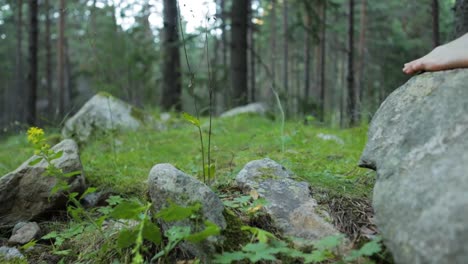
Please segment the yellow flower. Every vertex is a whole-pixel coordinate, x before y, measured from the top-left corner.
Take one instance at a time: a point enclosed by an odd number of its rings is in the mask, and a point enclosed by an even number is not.
[[[43,129],[36,127],[32,127],[28,129],[27,133],[28,137],[27,136],[28,141],[34,144],[37,144],[44,140],[44,133]]]

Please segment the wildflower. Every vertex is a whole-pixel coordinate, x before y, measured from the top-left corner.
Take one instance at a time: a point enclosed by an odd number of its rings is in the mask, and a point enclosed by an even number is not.
[[[36,127],[32,127],[28,129],[27,133],[28,137],[27,136],[28,141],[32,143],[33,144],[37,144],[44,140],[44,133],[43,129]]]

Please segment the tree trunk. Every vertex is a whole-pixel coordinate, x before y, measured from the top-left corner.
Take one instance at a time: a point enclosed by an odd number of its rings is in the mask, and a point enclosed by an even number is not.
[[[256,81],[255,83],[256,78],[255,73],[255,49],[254,32],[255,30],[253,20],[254,16],[253,15],[252,4],[253,0],[249,0],[248,9],[249,7],[249,20],[248,24],[249,28],[249,43],[250,71],[250,102],[255,102],[256,98]]]
[[[433,39],[433,46],[434,48],[440,45],[440,41],[439,22],[439,4],[438,0],[432,0],[432,19]]]
[[[456,0],[455,7],[454,6],[455,16],[455,37],[459,37],[468,32],[468,0]]]
[[[179,45],[178,20],[177,0],[164,0],[164,9],[163,14],[164,26],[162,32],[162,64],[163,77],[162,88],[162,100],[161,105],[165,110],[169,110],[173,109],[178,111],[182,110],[181,96],[182,90],[182,82]]]
[[[27,107],[28,107],[27,123],[32,126],[36,124],[36,111],[37,89],[37,82],[38,60],[38,33],[39,29],[38,24],[38,0],[29,0],[29,14],[30,20],[29,27],[30,25],[29,34],[29,67],[28,82],[29,90]]]
[[[233,92],[234,105],[242,105],[247,103],[247,97],[248,93],[247,84],[247,32],[248,10],[248,0],[235,0],[232,4],[231,17],[232,21],[231,42],[231,88]]]
[[[305,2],[304,23],[305,28],[304,55],[304,97],[302,105],[302,110],[305,115],[309,109],[307,109],[308,104],[310,95],[309,96],[310,84],[310,57],[311,35],[311,8],[309,4]]]
[[[60,13],[58,24],[58,41],[57,48],[58,52],[57,61],[57,77],[58,79],[57,88],[59,92],[59,116],[63,117],[65,114],[65,27],[66,9],[65,0],[60,0],[59,15]]]
[[[326,28],[327,18],[326,14],[327,8],[327,2],[323,0],[322,7],[322,12],[321,16],[322,20],[321,25],[320,50],[320,87],[320,121],[324,122],[325,118],[325,108],[326,92],[325,94],[326,88],[326,74],[325,76],[326,68]]]
[[[363,99],[364,92],[364,76],[365,46],[366,46],[365,42],[367,18],[367,0],[362,0],[361,5],[361,11],[360,9],[361,14],[360,19],[360,29],[359,44],[358,51],[359,61],[357,70],[358,82],[356,88],[357,100],[357,104],[358,114],[362,108],[364,97]]]
[[[349,0],[349,22],[348,27],[349,25],[348,32],[348,74],[347,79],[348,101],[348,107],[347,111],[350,117],[349,124],[350,126],[354,126],[357,122],[356,113],[356,96],[354,84],[354,0]]]
[[[53,100],[52,79],[52,64],[51,59],[52,55],[51,48],[51,33],[50,28],[51,24],[50,17],[50,9],[49,0],[45,0],[45,27],[45,37],[46,59],[46,63],[45,67],[46,71],[46,84],[48,104],[47,111],[49,117],[53,117]]]
[[[22,31],[23,25],[23,12],[22,14],[23,0],[18,0],[17,20],[16,25],[16,38],[17,43],[16,52],[16,94],[13,99],[13,105],[19,105],[23,110],[24,102],[24,96],[25,90],[23,86],[23,54],[22,49],[23,35]],[[24,111],[20,110],[15,113],[15,119],[20,119],[18,120],[24,121]]]
[[[286,111],[287,113],[289,109],[289,104],[288,100],[290,95],[288,70],[289,56],[288,51],[289,53],[288,40],[288,3],[287,1],[283,1],[283,88],[285,96],[284,101],[285,99]]]
[[[276,42],[277,37],[276,12],[277,0],[273,0],[271,1],[270,22],[271,26],[270,31],[271,31],[270,40],[270,66],[271,78],[272,86],[276,88],[276,55],[277,57]],[[273,99],[272,98],[272,96],[271,89],[268,89],[267,93],[267,100]]]

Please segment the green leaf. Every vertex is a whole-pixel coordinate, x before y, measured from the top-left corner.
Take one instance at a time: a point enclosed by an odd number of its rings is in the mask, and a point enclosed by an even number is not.
[[[261,242],[258,243],[250,243],[246,245],[243,247],[243,251],[249,252],[248,256],[247,256],[250,261],[255,263],[256,262],[262,260],[270,260],[272,261],[277,260],[275,256],[273,256],[281,251],[277,248],[272,247],[265,243]]]
[[[236,252],[228,252],[224,253],[221,255],[215,255],[214,262],[218,264],[229,264],[233,262],[234,261],[239,261],[245,259],[247,255],[243,252],[240,251]]]
[[[145,218],[144,223],[143,230],[142,232],[143,238],[154,243],[154,244],[158,245],[160,244],[162,239],[160,230],[158,226],[151,222],[151,220],[147,218]]]
[[[55,231],[53,231],[47,234],[40,238],[43,239],[56,239],[54,238],[58,237],[58,233]]]
[[[197,127],[200,127],[200,123],[199,119],[185,112],[184,113],[183,111],[182,116],[184,119]]]
[[[380,237],[376,237],[375,239],[365,244],[358,250],[353,250],[349,253],[351,254],[344,259],[347,261],[353,261],[361,257],[365,256],[369,257],[382,251],[382,248],[380,244],[381,239]]]
[[[41,157],[39,157],[35,159],[28,163],[30,164],[27,165],[32,166],[33,166],[37,164],[43,160],[43,158]]]
[[[329,259],[329,258],[333,257],[333,256],[325,251],[317,250],[316,250],[309,254],[304,255],[304,263],[317,263],[322,262]]]
[[[166,221],[170,222],[171,221],[177,221],[189,218],[192,215],[200,210],[201,206],[198,202],[197,204],[191,206],[185,207],[180,206],[174,203],[170,202],[170,203],[169,207],[162,209],[157,215],[157,217],[159,217]]]
[[[130,246],[134,244],[137,238],[138,234],[138,230],[132,229],[133,230],[125,229],[123,230],[121,230],[117,239],[117,247],[121,249],[130,247]]]
[[[108,204],[114,206],[112,205],[116,205],[122,202],[123,200],[123,198],[122,197],[117,195],[112,195],[114,196],[111,196],[106,200]]]
[[[242,230],[248,231],[254,235],[255,235],[259,242],[266,243],[271,239],[276,240],[276,237],[271,233],[259,228],[247,226],[242,226],[241,229]]]
[[[110,216],[115,218],[118,219],[134,219],[138,220],[139,219],[139,215],[145,210],[145,207],[140,204],[139,202],[135,201],[124,201],[116,206],[110,215]]]
[[[204,224],[205,224],[205,228],[203,231],[192,234],[189,236],[188,236],[186,240],[192,242],[196,243],[200,242],[204,240],[210,236],[219,235],[220,231],[220,229],[217,225],[210,221],[205,221]]]
[[[337,247],[342,243],[344,236],[345,235],[340,234],[338,235],[328,236],[314,243],[314,247],[319,250],[326,250],[333,249]]]
[[[88,187],[84,193],[80,196],[79,200],[83,199],[86,195],[93,193],[95,193],[97,190],[97,188],[93,187]]]
[[[61,151],[56,152],[52,155],[50,156],[50,160],[53,160],[61,158],[63,155],[63,150],[59,150]]]

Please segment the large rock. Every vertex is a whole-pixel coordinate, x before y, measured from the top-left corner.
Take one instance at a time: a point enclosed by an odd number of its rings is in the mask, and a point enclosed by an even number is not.
[[[226,228],[226,222],[223,215],[224,206],[222,202],[214,192],[207,186],[203,183],[177,169],[170,164],[158,164],[151,169],[148,180],[150,196],[155,210],[158,211],[168,206],[170,201],[181,206],[188,206],[197,203],[201,203],[202,207],[201,213],[204,220],[208,220],[219,226],[222,230]],[[206,260],[208,256],[215,252],[215,245],[223,241],[219,236],[215,237],[211,236],[205,241],[199,244],[185,243],[182,244],[183,248],[192,254]],[[193,223],[187,220],[176,222],[162,223],[163,230],[167,230],[174,225],[187,226],[191,226],[192,231],[201,231]]]
[[[377,181],[374,189],[373,202],[378,226],[382,233],[386,244],[394,256],[396,263],[468,263],[468,100],[468,70],[453,70],[444,72],[426,73],[415,77],[391,94],[380,107],[373,119],[368,132],[368,141],[360,161],[360,166],[377,169]]]
[[[101,92],[97,94],[88,101],[84,105],[74,116],[67,120],[62,131],[62,136],[66,138],[73,138],[81,142],[85,141],[94,133],[98,131],[110,131],[115,129],[130,130],[136,130],[144,124],[151,121],[151,117],[143,112],[139,109],[126,103],[123,101],[106,93]]]
[[[51,191],[57,182],[57,177],[43,175],[48,165],[45,159],[33,166],[28,165],[33,161],[37,159],[37,156],[33,156],[22,164],[20,167],[0,178],[0,225],[7,224],[13,224],[19,221],[26,221],[42,215],[50,211],[65,208],[67,199],[61,191],[51,196]],[[61,142],[52,148],[55,152],[64,151],[61,157],[52,161],[54,165],[65,173],[73,172],[77,171],[81,173],[68,178],[69,192],[82,192],[85,187],[85,181],[79,156],[77,144],[72,140],[68,139]]]
[[[247,193],[254,190],[262,197],[266,199],[267,203],[265,207],[266,212],[271,216],[276,227],[287,235],[302,238],[309,240],[318,240],[330,235],[334,235],[339,233],[332,225],[325,220],[323,216],[318,211],[316,200],[311,197],[308,183],[295,181],[293,178],[293,173],[271,159],[263,159],[249,162],[239,173],[236,178],[237,184],[243,191]]]
[[[267,113],[268,109],[266,105],[262,103],[253,103],[243,106],[236,107],[221,114],[220,117],[230,117],[239,115],[244,114],[253,114],[264,115]]]

